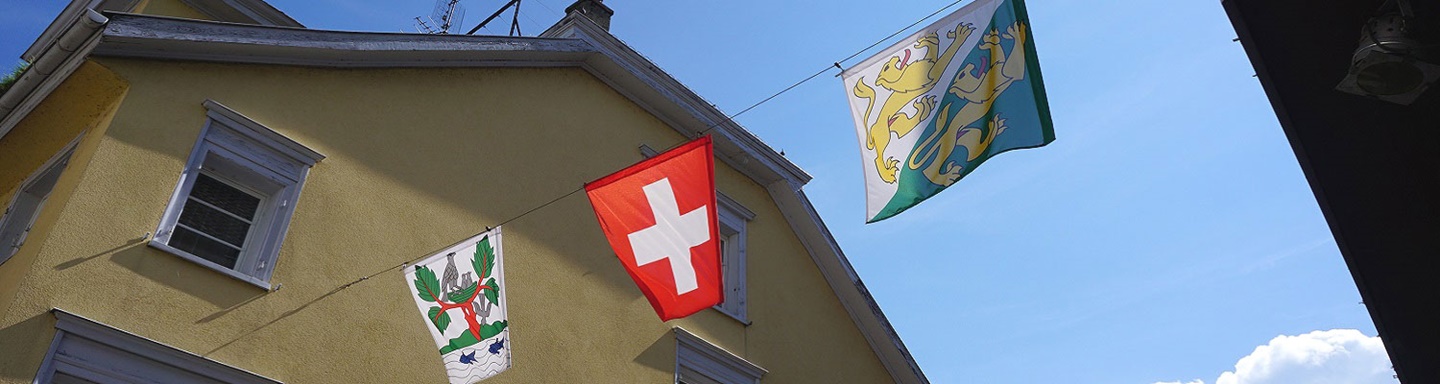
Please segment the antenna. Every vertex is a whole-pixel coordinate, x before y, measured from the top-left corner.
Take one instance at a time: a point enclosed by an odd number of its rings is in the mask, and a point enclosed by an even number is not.
[[[462,24],[465,13],[465,7],[459,4],[461,0],[436,0],[435,8],[430,16],[428,22],[420,17],[415,17],[415,24],[417,32],[429,34],[449,34],[453,32],[456,27]]]
[[[514,13],[512,17],[512,23],[510,31],[511,36],[521,36],[520,26],[518,22],[519,15],[520,11],[521,1],[517,0],[515,3],[515,9]]]
[[[466,33],[468,35],[472,35],[484,27],[491,21],[498,17],[512,6],[514,6],[515,10],[512,16],[512,21],[510,31],[510,36],[518,36],[521,34],[518,21],[520,9],[521,0],[509,0],[509,1],[479,24]]]
[[[432,27],[424,20],[417,16],[414,19],[417,32],[425,34],[437,34],[436,30]]]

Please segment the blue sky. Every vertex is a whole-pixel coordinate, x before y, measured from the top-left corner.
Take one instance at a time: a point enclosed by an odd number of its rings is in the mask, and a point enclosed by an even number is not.
[[[1058,140],[1047,147],[999,155],[940,195],[892,219],[866,226],[858,147],[841,83],[834,70],[738,117],[738,121],[816,177],[804,189],[932,382],[1019,383],[1051,382],[1136,383],[1200,379],[1209,384],[1276,337],[1340,328],[1374,337],[1375,331],[1293,153],[1219,2],[1032,0],[1029,4],[1034,39],[1047,86]],[[606,3],[616,10],[612,32],[721,109],[732,114],[946,5],[950,1],[611,1]],[[274,5],[312,28],[375,31],[412,30],[411,17],[430,13],[432,1],[270,0]],[[66,2],[5,0],[0,20],[0,56],[16,58]],[[569,0],[527,0],[523,7],[522,30],[532,36],[559,19]],[[466,0],[468,28],[498,6],[502,0]]]

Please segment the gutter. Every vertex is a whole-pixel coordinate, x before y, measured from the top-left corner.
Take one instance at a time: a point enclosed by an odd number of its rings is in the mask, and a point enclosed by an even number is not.
[[[98,44],[102,27],[109,21],[106,17],[90,9],[85,9],[83,14],[72,22],[53,43],[37,54],[31,65],[6,93],[0,96],[0,139],[7,134],[52,91],[80,66],[90,51]]]

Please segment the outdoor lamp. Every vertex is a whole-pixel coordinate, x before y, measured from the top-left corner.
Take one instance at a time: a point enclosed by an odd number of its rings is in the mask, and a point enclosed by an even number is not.
[[[1423,45],[1408,37],[1408,19],[1398,14],[1389,14],[1371,18],[1362,29],[1360,43],[1353,55],[1348,74],[1335,88],[1341,92],[1370,97],[1402,105],[1409,105],[1434,82],[1440,77],[1440,66],[1421,60],[1419,56],[1423,51]]]

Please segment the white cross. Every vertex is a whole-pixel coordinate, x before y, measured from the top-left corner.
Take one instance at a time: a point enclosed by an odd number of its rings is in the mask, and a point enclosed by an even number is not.
[[[702,206],[687,213],[681,214],[671,186],[667,178],[645,185],[642,189],[651,208],[656,224],[628,235],[637,265],[642,266],[664,259],[668,259],[676,285],[677,294],[684,294],[698,288],[695,269],[691,261],[690,248],[700,245],[710,240],[707,206]]]

